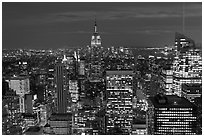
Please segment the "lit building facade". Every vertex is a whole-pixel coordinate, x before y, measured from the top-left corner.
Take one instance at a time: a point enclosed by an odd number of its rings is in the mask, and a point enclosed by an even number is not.
[[[148,130],[148,134],[153,135],[194,135],[196,134],[197,124],[197,107],[186,99],[182,97],[179,97],[175,95],[160,95],[160,94],[152,98],[151,96],[149,99],[147,117]]]
[[[202,54],[200,49],[195,49],[195,47],[194,42],[190,39],[181,35],[181,36],[177,34],[176,37],[175,46],[177,50],[176,51],[176,57],[174,58],[173,67],[173,93],[179,95],[177,96],[181,96],[182,88],[182,84],[186,83],[197,84],[201,84],[202,82],[202,78],[201,80],[202,74],[202,59],[201,54]]]
[[[102,62],[101,64],[102,56],[102,51],[103,47],[101,45],[101,38],[98,32],[96,21],[95,20],[94,30],[93,34],[91,38],[90,56],[89,61],[90,59],[89,68],[89,75],[88,73],[89,77],[88,75],[90,81],[101,81],[102,79]]]
[[[69,91],[71,95],[71,99],[73,103],[77,103],[77,102],[79,98],[79,93],[78,88],[79,90],[78,85],[78,84],[77,80],[69,80]]]
[[[94,32],[91,38],[91,47],[94,47],[101,46],[101,38],[98,32],[97,27],[96,21],[95,20],[94,31]]]
[[[107,128],[106,132],[108,133],[112,131],[110,130],[118,126],[122,131],[123,129],[124,134],[131,134],[132,123],[133,117],[132,103],[133,93],[133,71],[129,71],[123,70],[125,71],[120,70],[122,71],[106,71],[106,78],[107,106],[106,106]]]
[[[8,90],[4,96],[2,98],[2,133],[3,135],[8,134],[21,134],[22,132],[23,120],[21,116],[19,100],[19,95],[17,95],[15,91],[11,90]]]
[[[185,49],[186,50],[190,49],[195,48],[195,43],[192,39],[187,37],[184,35],[177,32],[175,34],[175,47],[174,47],[176,52],[180,52],[180,51]]]
[[[79,63],[79,75],[85,75],[85,60],[80,60]]]
[[[30,90],[30,85],[29,78],[27,77],[11,77],[9,78],[5,78],[5,79],[9,84],[9,88],[15,91],[17,95],[19,95],[20,111],[21,113],[25,113],[25,94],[29,94]]]
[[[195,98],[201,98],[202,92],[202,84],[183,84],[182,87],[182,96],[186,98],[191,102],[195,102]]]
[[[173,71],[172,66],[167,66],[169,67],[165,67],[162,69],[161,76],[162,81],[161,82],[161,87],[165,92],[166,95],[172,95],[173,80]]]
[[[38,123],[37,113],[29,114],[31,113],[24,113],[22,114],[24,121],[24,127],[26,130],[30,127],[36,126]]]

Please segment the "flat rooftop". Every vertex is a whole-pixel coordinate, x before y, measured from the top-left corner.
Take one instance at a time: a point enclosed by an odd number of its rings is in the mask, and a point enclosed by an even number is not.
[[[133,71],[127,70],[108,70],[107,72],[106,70],[106,75],[133,75]]]
[[[159,108],[184,108],[195,107],[195,105],[185,98],[183,97],[179,97],[176,95],[166,95],[162,96],[156,95],[158,96],[152,97],[149,98],[152,103],[153,103],[154,107]]]
[[[29,79],[29,76],[18,76],[14,77],[4,77],[5,80],[22,80]]]
[[[51,115],[50,120],[53,121],[61,121],[72,120],[72,113],[54,113],[52,114]]]

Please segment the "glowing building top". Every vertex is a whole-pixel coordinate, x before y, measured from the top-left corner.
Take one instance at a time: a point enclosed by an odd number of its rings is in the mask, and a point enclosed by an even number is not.
[[[94,32],[91,39],[91,46],[94,47],[101,46],[101,38],[97,30],[97,26],[96,21],[95,19]]]

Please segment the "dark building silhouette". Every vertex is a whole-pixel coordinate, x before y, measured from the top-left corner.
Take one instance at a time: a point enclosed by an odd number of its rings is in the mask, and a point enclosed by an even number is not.
[[[179,97],[175,95],[165,95],[159,94],[154,97],[150,97],[149,99],[147,116],[148,130],[148,134],[155,135],[194,135],[196,134],[197,124],[197,107],[192,103],[186,99],[182,97]]]
[[[64,64],[62,63],[58,63],[60,64],[57,64],[55,69],[56,73],[56,86],[57,100],[56,98],[57,104],[56,104],[57,106],[57,113],[66,113],[67,111],[67,101],[68,87],[66,69]]]

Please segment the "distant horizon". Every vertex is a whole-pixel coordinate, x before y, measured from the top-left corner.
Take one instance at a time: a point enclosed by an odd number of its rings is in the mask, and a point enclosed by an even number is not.
[[[173,46],[175,38],[175,32],[181,33],[194,40],[197,45],[202,45],[202,2],[187,2],[185,3],[179,2],[122,2],[124,3],[116,2],[57,2],[53,3],[49,2],[2,2],[2,49],[39,49],[80,48],[90,45],[91,37],[93,33],[94,19],[96,18],[97,21],[98,31],[101,37],[103,47],[109,47],[113,46],[118,47],[122,46],[131,48],[162,47],[166,45]],[[185,9],[184,23],[182,22],[183,17],[182,8],[185,4]]]

